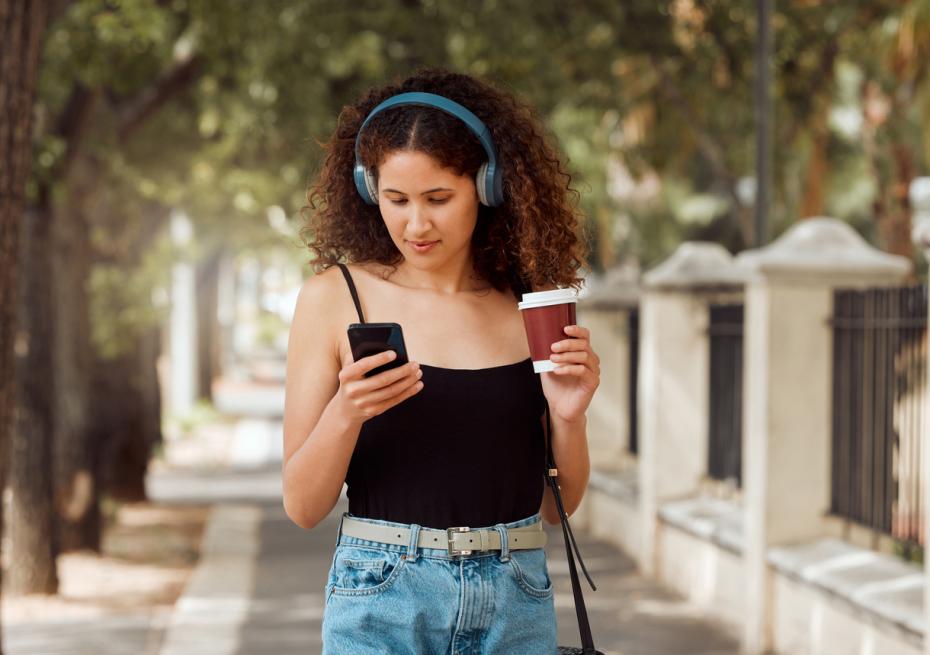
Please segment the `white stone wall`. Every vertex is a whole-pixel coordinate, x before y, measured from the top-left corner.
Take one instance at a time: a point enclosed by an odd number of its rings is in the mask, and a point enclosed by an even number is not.
[[[579,322],[591,330],[591,344],[600,359],[601,383],[588,410],[588,439],[589,455],[593,466],[613,470],[620,468],[626,457],[629,434],[629,341],[627,331],[628,310],[618,308],[610,311],[601,310],[580,312]]]

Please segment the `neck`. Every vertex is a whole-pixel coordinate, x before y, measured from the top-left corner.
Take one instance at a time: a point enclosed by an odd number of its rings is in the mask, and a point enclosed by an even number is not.
[[[485,291],[492,287],[474,271],[473,261],[469,258],[460,262],[449,262],[444,267],[433,269],[419,269],[414,267],[407,261],[401,263],[392,278],[395,283],[409,288],[427,290],[447,295]]]

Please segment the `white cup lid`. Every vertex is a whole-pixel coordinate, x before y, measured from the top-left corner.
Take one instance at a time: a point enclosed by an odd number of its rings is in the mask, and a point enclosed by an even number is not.
[[[557,289],[523,294],[522,301],[517,304],[520,309],[543,306],[568,302],[577,302],[578,296],[578,292],[572,288]]]

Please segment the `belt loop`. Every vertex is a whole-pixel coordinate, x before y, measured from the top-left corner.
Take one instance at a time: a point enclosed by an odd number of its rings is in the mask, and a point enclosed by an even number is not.
[[[418,557],[418,541],[421,525],[413,523],[415,524],[410,524],[410,540],[408,544],[406,555],[406,559],[416,561]]]
[[[499,560],[502,562],[507,562],[510,558],[510,551],[508,541],[508,533],[507,528],[503,523],[499,523],[494,526],[500,535],[501,546],[500,551]]]
[[[348,512],[343,512],[341,516],[337,528],[336,542],[334,546],[338,547],[340,543],[342,532],[342,525],[345,518]]]

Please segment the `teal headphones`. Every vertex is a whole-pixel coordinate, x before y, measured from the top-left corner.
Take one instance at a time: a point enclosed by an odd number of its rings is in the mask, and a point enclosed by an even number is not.
[[[497,165],[495,149],[490,133],[482,121],[464,106],[440,95],[423,92],[408,92],[390,97],[376,106],[366,118],[359,130],[355,143],[355,158],[354,179],[356,187],[363,200],[370,205],[377,205],[377,186],[373,175],[359,160],[359,137],[368,123],[377,113],[388,108],[401,105],[418,105],[438,108],[462,120],[472,133],[477,137],[487,154],[487,161],[482,164],[477,173],[475,183],[480,202],[489,207],[499,206],[503,201],[501,172]]]

